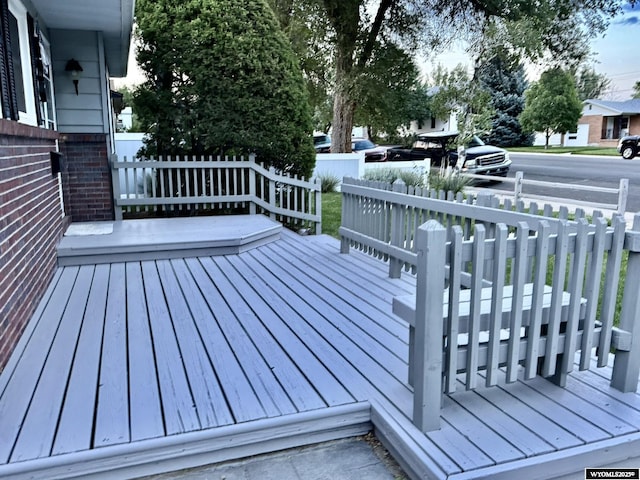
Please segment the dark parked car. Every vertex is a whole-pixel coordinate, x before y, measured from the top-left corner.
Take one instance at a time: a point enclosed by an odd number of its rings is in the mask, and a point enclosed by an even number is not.
[[[330,153],[331,141],[330,135],[326,134],[314,134],[313,141],[314,139],[314,146],[316,153]]]
[[[621,138],[618,144],[617,148],[618,154],[619,152],[624,159],[632,159],[640,153],[640,135],[634,135],[630,136],[626,136]]]
[[[457,131],[436,132],[420,134],[410,148],[392,148],[387,151],[387,161],[417,161],[430,158],[432,167],[448,166],[457,167],[463,172],[477,174],[483,174],[501,176],[507,175],[511,162],[507,151],[494,146],[486,145],[477,136],[473,136],[466,146],[466,152],[464,165],[457,165],[458,161],[457,145],[455,141],[459,134]]]
[[[383,147],[380,147],[367,139],[358,138],[354,138],[352,141],[352,152],[364,152],[365,156],[365,162],[379,162],[386,161],[386,155],[387,149]]]

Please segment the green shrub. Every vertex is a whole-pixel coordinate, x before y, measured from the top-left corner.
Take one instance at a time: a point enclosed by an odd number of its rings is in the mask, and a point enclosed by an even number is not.
[[[417,187],[421,187],[425,186],[425,178],[423,174],[419,169],[409,170],[404,170],[396,168],[383,168],[379,169],[370,169],[365,172],[364,179],[374,181],[378,181],[388,183],[393,183],[400,178],[406,185]]]
[[[465,187],[469,185],[472,179],[459,175],[456,171],[450,170],[441,170],[432,172],[429,177],[429,188],[433,190],[439,191],[452,192],[456,194],[463,191]]]
[[[337,176],[330,174],[322,174],[318,176],[321,183],[321,193],[325,193],[336,192],[338,185],[340,185],[341,181]]]

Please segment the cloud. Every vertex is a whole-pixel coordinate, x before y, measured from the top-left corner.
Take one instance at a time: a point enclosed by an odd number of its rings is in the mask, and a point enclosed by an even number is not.
[[[640,17],[638,16],[625,16],[625,17],[620,19],[620,20],[615,21],[614,23],[618,25],[636,25],[640,24]]]

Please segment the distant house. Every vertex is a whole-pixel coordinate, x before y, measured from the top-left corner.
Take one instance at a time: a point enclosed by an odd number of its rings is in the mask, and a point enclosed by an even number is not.
[[[0,190],[0,372],[6,363],[56,268],[56,246],[69,221],[106,220],[114,216],[109,161],[115,150],[115,120],[108,78],[125,76],[133,22],[134,0],[0,0]]]
[[[578,131],[583,130],[583,137],[588,145],[609,146],[615,146],[621,137],[632,134],[640,134],[640,99],[634,99],[623,101],[608,101],[593,99],[584,101],[583,113],[578,123]]]

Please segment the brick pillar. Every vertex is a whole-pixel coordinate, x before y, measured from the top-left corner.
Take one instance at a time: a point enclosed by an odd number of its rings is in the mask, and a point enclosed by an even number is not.
[[[97,221],[114,220],[114,210],[111,180],[111,173],[109,165],[108,138],[107,134],[75,134],[68,133],[61,134],[60,149],[63,156],[64,169],[63,178],[65,209],[67,214],[71,216],[73,222]]]

